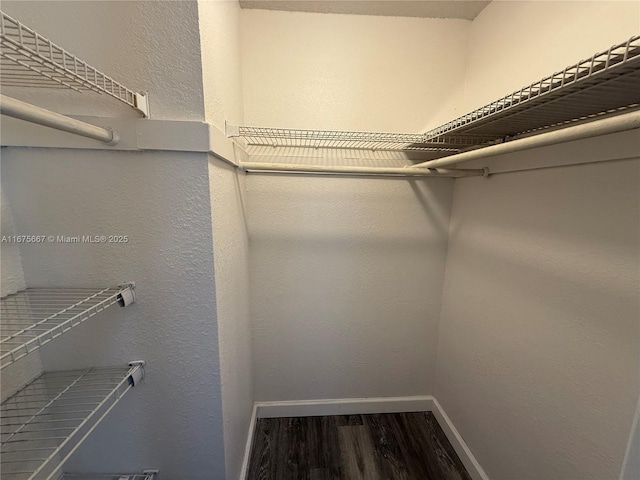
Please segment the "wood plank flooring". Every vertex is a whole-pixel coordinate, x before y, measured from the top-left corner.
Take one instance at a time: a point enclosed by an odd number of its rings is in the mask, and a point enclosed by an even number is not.
[[[254,436],[248,475],[249,480],[472,480],[431,412],[413,413],[331,416],[258,419]]]

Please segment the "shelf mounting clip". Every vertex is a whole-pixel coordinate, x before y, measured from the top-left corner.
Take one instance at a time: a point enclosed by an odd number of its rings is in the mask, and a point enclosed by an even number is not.
[[[125,307],[135,302],[136,298],[135,297],[135,282],[126,282],[118,285],[118,288],[122,289],[118,298],[120,307]]]

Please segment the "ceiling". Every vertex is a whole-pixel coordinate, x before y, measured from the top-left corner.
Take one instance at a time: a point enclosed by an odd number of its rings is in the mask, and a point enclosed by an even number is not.
[[[389,16],[444,18],[452,18],[472,20],[491,2],[476,0],[449,0],[443,1],[421,0],[238,0],[242,8],[253,9],[324,13]]]

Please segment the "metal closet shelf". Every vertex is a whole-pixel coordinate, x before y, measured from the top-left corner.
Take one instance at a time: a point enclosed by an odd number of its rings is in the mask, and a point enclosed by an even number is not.
[[[433,142],[441,138],[453,138],[463,141],[468,136],[474,137],[481,135],[496,140],[575,122],[638,106],[640,102],[640,36],[635,36],[624,42],[614,46],[518,90],[487,105],[427,132],[425,136]]]
[[[91,91],[100,94],[106,94],[132,107],[145,117],[149,117],[149,104],[147,95],[133,91],[64,49],[0,10],[0,86],[8,87],[68,89],[78,92]],[[0,113],[23,120],[100,141],[109,145],[115,145],[119,140],[119,134],[111,129],[97,126],[0,94]]]
[[[346,149],[365,150],[390,151],[429,151],[456,152],[463,148],[488,142],[489,137],[481,136],[470,136],[465,139],[441,137],[430,141],[424,134],[414,133],[369,132],[353,131],[319,130],[312,130],[247,126],[237,126],[226,123],[225,128],[227,138],[242,137],[248,145],[257,146]]]
[[[0,299],[0,309],[2,320],[0,327],[0,369],[4,368],[58,337],[102,311],[116,303],[125,306],[135,302],[134,283],[130,282],[116,287],[100,288],[29,288]]]
[[[156,480],[158,472],[157,470],[146,470],[142,473],[136,474],[129,473],[125,474],[75,474],[67,473],[58,478],[58,480]]]
[[[148,99],[146,95],[131,90],[33,30],[3,12],[0,12],[0,64],[2,71],[0,85],[7,86],[72,89],[78,92],[89,91],[106,94],[136,109],[146,117],[149,115]]]
[[[399,151],[429,151],[435,158],[451,156],[451,165],[456,156],[464,155],[467,151],[509,142],[516,139],[558,128],[570,127],[583,121],[594,120],[636,109],[640,106],[640,36],[634,36],[625,42],[618,44],[516,91],[479,109],[422,134],[360,132],[294,129],[227,125],[226,131],[227,137],[242,137],[249,146],[297,147],[386,150]],[[418,165],[435,168],[440,160],[432,160]]]
[[[144,361],[130,362],[129,367],[96,368],[72,371],[45,372],[1,404],[2,417],[0,430],[2,454],[0,464],[3,480],[37,480],[58,478],[63,464],[76,449],[131,388],[144,378]]]

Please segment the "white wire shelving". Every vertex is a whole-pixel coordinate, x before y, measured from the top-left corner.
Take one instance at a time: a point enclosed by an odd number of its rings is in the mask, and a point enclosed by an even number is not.
[[[0,464],[3,480],[47,480],[59,478],[62,465],[131,388],[144,378],[144,361],[135,361],[124,367],[99,368],[71,371],[45,372],[2,403],[0,424],[1,454]]]
[[[237,126],[226,123],[226,136],[230,138],[241,137],[250,145],[256,146],[324,148],[387,151],[429,151],[456,152],[463,148],[488,142],[491,138],[484,136],[470,136],[463,138],[454,138],[441,137],[429,141],[424,134],[412,133],[368,132],[355,131],[313,130],[248,126]]]
[[[0,11],[0,86],[11,86],[45,88],[70,89],[78,92],[91,91],[101,94],[106,94],[132,107],[147,117],[149,116],[148,98],[146,94],[135,92],[85,62],[5,13]]]
[[[432,152],[439,156],[446,156],[472,149],[507,142],[516,138],[550,128],[560,127],[640,107],[640,36],[634,36],[628,40],[544,78],[470,113],[422,134],[386,133],[295,129],[226,125],[226,137],[242,137],[249,146],[300,147]]]
[[[146,470],[142,473],[132,474],[134,473],[120,474],[87,474],[67,473],[58,478],[58,480],[156,480],[158,472],[157,470]]]
[[[481,135],[494,139],[501,139],[601,116],[605,114],[640,106],[640,36],[634,36],[626,41],[578,62],[478,109],[427,132],[426,137],[432,141],[442,138],[457,138],[464,141],[465,137]]]
[[[0,370],[41,347],[109,307],[118,303],[123,307],[135,301],[134,283],[127,283],[116,287],[102,288],[29,288],[0,299]]]

